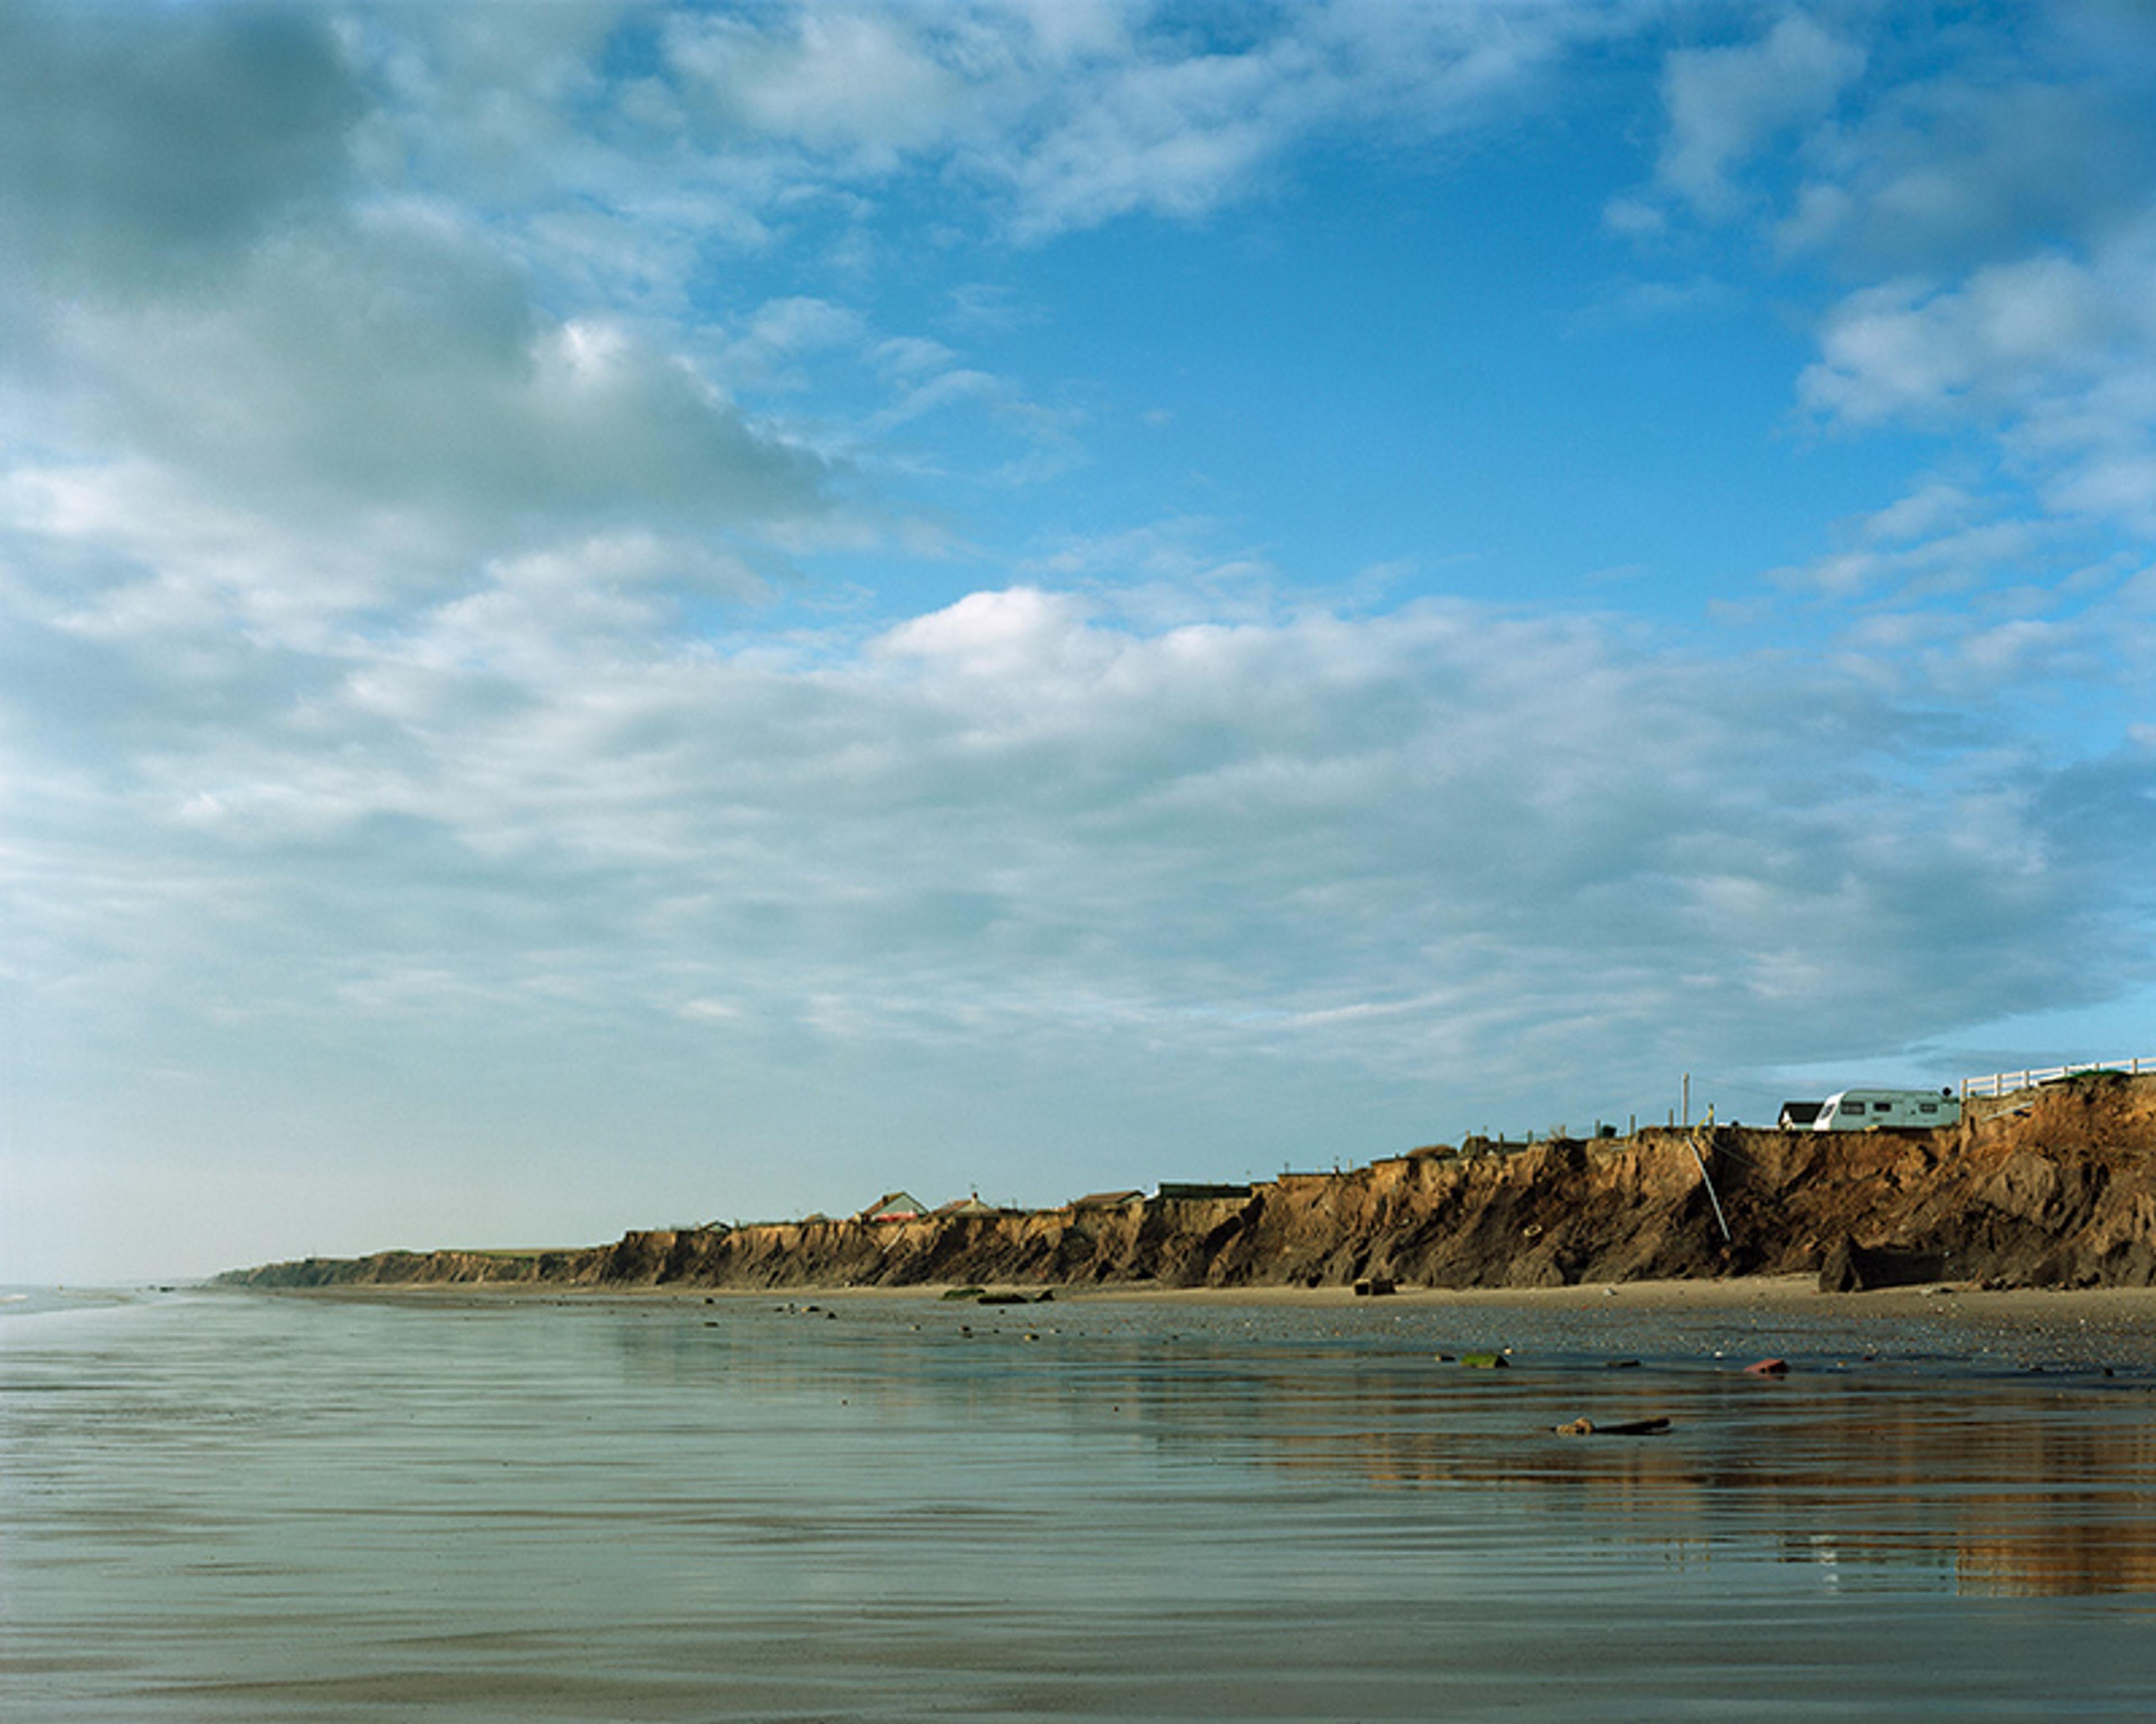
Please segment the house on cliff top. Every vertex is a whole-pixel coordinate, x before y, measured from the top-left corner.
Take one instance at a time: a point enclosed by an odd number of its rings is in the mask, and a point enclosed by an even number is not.
[[[902,1190],[886,1193],[856,1215],[855,1219],[864,1222],[890,1222],[924,1219],[930,1213],[927,1206]]]
[[[1093,1193],[1072,1199],[1067,1207],[1075,1211],[1118,1208],[1142,1201],[1143,1192],[1133,1188]]]

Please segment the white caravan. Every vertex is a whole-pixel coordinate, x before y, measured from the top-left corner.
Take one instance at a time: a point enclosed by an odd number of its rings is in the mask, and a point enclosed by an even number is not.
[[[1830,1096],[1823,1103],[1810,1128],[1815,1131],[1861,1131],[1876,1127],[1930,1129],[1954,1126],[1960,1117],[1960,1104],[1950,1090],[1937,1091],[1878,1089],[1851,1089]]]

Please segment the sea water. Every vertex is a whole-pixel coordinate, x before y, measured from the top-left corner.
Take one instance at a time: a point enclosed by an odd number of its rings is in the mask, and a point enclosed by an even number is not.
[[[1478,1719],[2021,1719],[2156,1716],[2156,1348],[2145,1333],[2035,1322],[1867,1321],[1802,1312],[1558,1311],[1395,1299],[1319,1309],[1086,1300],[998,1309],[903,1298],[327,1298],[196,1290],[92,1299],[44,1294],[0,1304],[0,1716],[10,1720]],[[1563,1437],[1554,1426],[1668,1419],[1662,1435]],[[1742,1368],[1769,1352],[1793,1367],[1779,1378]]]

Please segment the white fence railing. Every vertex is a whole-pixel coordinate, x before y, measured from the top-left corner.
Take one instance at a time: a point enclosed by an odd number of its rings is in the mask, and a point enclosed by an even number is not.
[[[2156,1074],[2156,1057],[2114,1060],[2084,1062],[2047,1068],[2025,1070],[1962,1079],[1960,1091],[1963,1101],[1976,1096],[1998,1097],[2081,1073],[2101,1070],[2118,1070],[2138,1076],[2145,1071]]]

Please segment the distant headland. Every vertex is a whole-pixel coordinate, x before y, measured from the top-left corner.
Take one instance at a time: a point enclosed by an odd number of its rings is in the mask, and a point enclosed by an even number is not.
[[[1417,1149],[1343,1172],[1286,1174],[1259,1183],[1097,1193],[1050,1209],[1016,1212],[965,1200],[929,1212],[897,1192],[850,1218],[632,1231],[612,1244],[556,1251],[392,1250],[352,1260],[311,1259],[227,1272],[221,1285],[282,1289],[434,1284],[762,1289],[937,1285],[1236,1287],[1517,1288],[1732,1276],[1815,1275],[1830,1292],[1938,1280],[2034,1288],[2156,1285],[2156,1076],[2094,1070],[1969,1103],[1950,1127],[1886,1125],[1858,1132],[1707,1125],[1510,1145],[1478,1139]]]

